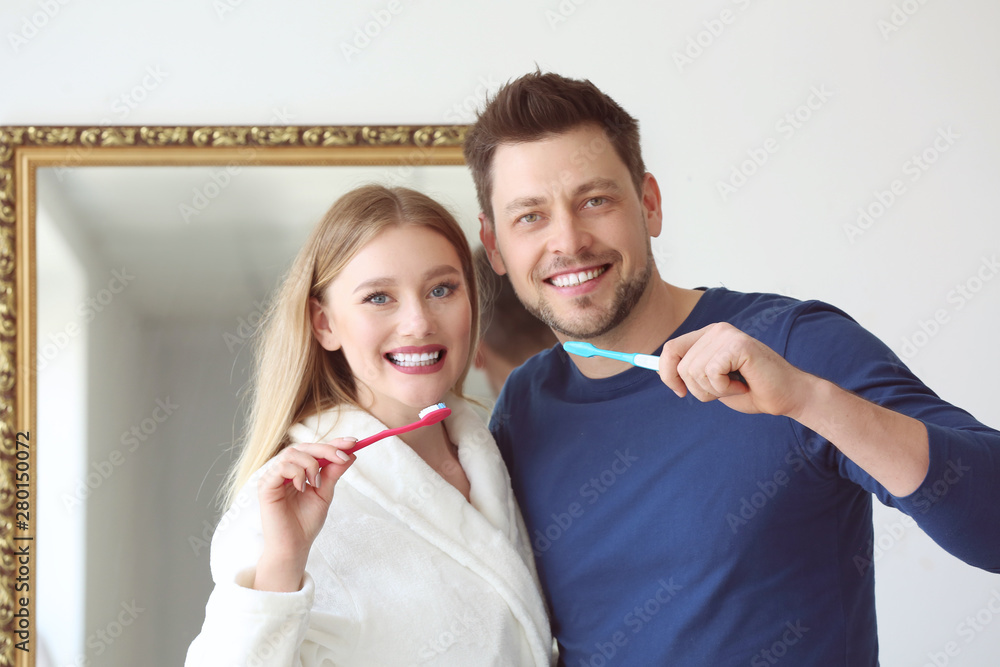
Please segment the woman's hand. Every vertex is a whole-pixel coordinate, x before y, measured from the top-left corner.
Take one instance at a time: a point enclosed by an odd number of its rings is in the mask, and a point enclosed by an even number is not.
[[[307,559],[313,542],[324,524],[333,495],[336,483],[356,458],[345,452],[357,443],[354,439],[341,438],[325,443],[299,443],[290,445],[280,452],[257,482],[265,547],[257,566],[253,588],[260,590],[291,592],[300,589]],[[320,470],[318,459],[325,459],[330,462]]]

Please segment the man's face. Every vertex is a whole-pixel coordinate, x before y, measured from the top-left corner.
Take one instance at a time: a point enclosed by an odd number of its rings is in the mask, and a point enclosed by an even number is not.
[[[645,292],[654,269],[649,237],[658,235],[661,224],[660,194],[654,178],[646,174],[640,198],[627,169],[600,127],[588,124],[549,138],[533,142],[500,145],[494,154],[492,202],[494,225],[481,215],[481,236],[495,270],[509,275],[511,283],[526,308],[566,339],[586,339],[602,336],[621,324]]]

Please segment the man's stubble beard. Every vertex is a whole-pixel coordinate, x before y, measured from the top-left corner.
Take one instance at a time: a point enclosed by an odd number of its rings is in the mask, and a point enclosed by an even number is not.
[[[609,333],[625,321],[644,294],[649,284],[655,264],[650,243],[647,240],[647,254],[645,270],[633,278],[616,285],[614,297],[608,310],[599,314],[597,321],[589,321],[575,326],[573,322],[560,321],[556,316],[550,304],[542,299],[536,304],[522,303],[529,312],[556,332],[573,339],[580,340],[594,339]],[[577,297],[576,307],[586,309],[592,305],[593,299],[589,296]]]

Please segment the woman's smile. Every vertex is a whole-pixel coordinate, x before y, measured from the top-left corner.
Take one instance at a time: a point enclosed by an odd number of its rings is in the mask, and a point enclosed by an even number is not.
[[[417,347],[410,346],[398,348],[389,352],[384,355],[387,360],[396,367],[398,371],[409,374],[435,373],[442,369],[447,349],[439,345]]]

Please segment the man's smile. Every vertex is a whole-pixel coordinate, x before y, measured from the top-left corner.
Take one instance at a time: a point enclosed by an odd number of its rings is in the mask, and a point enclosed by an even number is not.
[[[601,275],[608,269],[610,265],[604,265],[599,267],[563,273],[551,277],[545,280],[556,287],[565,287],[576,286],[590,281]]]

